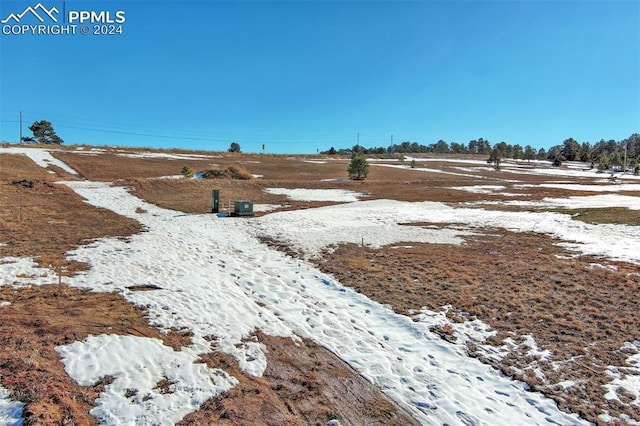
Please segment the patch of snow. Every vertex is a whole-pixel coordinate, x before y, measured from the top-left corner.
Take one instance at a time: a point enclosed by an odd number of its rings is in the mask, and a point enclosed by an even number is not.
[[[304,201],[321,201],[344,202],[351,202],[358,201],[364,194],[342,189],[312,189],[298,188],[294,189],[282,188],[267,188],[263,190],[269,194],[284,195],[293,200]]]
[[[184,179],[184,176],[182,175],[170,175],[166,176],[164,176],[154,177],[150,179],[165,180],[171,180]]]
[[[621,183],[613,184],[609,183],[601,185],[573,184],[564,184],[544,183],[537,186],[542,187],[560,189],[565,189],[573,191],[602,192],[638,191],[640,191],[640,184],[630,183]]]
[[[559,382],[554,385],[561,387],[565,390],[572,387],[576,385],[576,382],[571,380],[564,380],[566,381]]]
[[[298,250],[311,256],[318,255],[323,249],[335,244],[346,243],[364,244],[371,247],[379,247],[400,242],[413,242],[459,244],[464,236],[472,235],[471,230],[439,229],[398,225],[399,223],[422,222],[456,224],[480,228],[502,228],[515,232],[534,232],[550,235],[564,241],[560,245],[584,254],[600,256],[640,264],[640,252],[637,248],[640,237],[640,227],[609,224],[595,225],[573,220],[569,215],[547,212],[514,212],[485,210],[476,208],[455,208],[440,202],[408,202],[389,200],[370,200],[306,210],[274,213],[249,222],[257,234],[270,236],[288,243]]]
[[[607,366],[607,372],[610,382],[603,386],[608,390],[605,395],[605,399],[610,400],[616,400],[626,405],[629,405],[640,411],[640,339],[633,342],[626,342],[619,350],[629,354],[626,360],[626,366]],[[621,402],[617,392],[617,391],[622,390],[634,400]],[[639,422],[634,422],[627,417],[619,419],[630,424],[640,424]]]
[[[403,169],[424,172],[436,173],[452,175],[467,177],[470,177],[478,179],[487,179],[486,177],[475,175],[477,174],[467,174],[445,171],[440,169],[424,168],[423,167],[417,168],[410,168],[409,165],[384,164],[372,164],[374,165],[382,167],[398,168]]]
[[[255,178],[262,178],[265,176],[261,174],[252,174],[252,177]]]
[[[447,228],[441,229],[416,226],[403,226],[398,223],[427,220],[431,212],[429,208],[416,211],[412,203],[406,203],[407,209],[397,202],[388,200],[360,202],[303,210],[280,212],[261,217],[249,223],[256,235],[271,237],[285,241],[295,249],[311,257],[320,255],[322,250],[338,244],[351,243],[376,248],[401,242],[414,242],[444,244],[462,244],[464,236],[473,235],[472,231]]]
[[[218,156],[209,155],[193,154],[167,153],[163,152],[141,152],[121,151],[117,151],[116,155],[123,157],[134,158],[155,158],[166,159],[189,160],[207,160],[213,158],[221,158]]]
[[[281,207],[281,205],[271,204],[254,204],[253,206],[254,212],[267,212],[275,210]]]
[[[471,205],[496,205],[517,206],[541,208],[562,208],[571,209],[594,208],[625,207],[632,210],[640,210],[640,197],[626,195],[612,194],[600,194],[602,195],[582,196],[574,196],[563,198],[545,198],[539,201],[485,201],[469,203]]]
[[[319,181],[324,182],[346,182],[350,179],[342,178],[328,178],[326,179],[322,179]]]
[[[0,271],[2,271],[3,283],[17,286],[34,284],[41,285],[58,283],[59,277],[53,269],[49,268],[38,268],[36,263],[30,258],[5,257],[0,259]]]
[[[108,375],[115,380],[106,386],[90,413],[99,420],[101,424],[115,425],[126,424],[147,424],[170,425],[177,423],[186,415],[198,409],[200,405],[208,399],[227,391],[238,384],[237,380],[221,370],[208,368],[204,363],[199,362],[198,354],[188,348],[184,348],[178,352],[164,345],[161,340],[135,336],[102,335],[87,337],[84,341],[57,347],[56,351],[60,354],[67,373],[81,386],[91,386]],[[165,380],[170,383],[168,391],[157,388],[158,383]]]
[[[0,153],[5,154],[12,154],[25,155],[41,167],[46,168],[50,165],[56,166],[71,174],[75,175],[79,174],[74,170],[65,163],[57,159],[51,155],[50,151],[57,151],[54,149],[32,148],[14,147],[0,148]],[[51,173],[56,173],[52,171],[48,171]]]
[[[0,387],[0,424],[8,426],[19,426],[23,424],[22,418],[22,414],[25,404],[20,402],[10,400],[8,391],[1,386]]]
[[[453,189],[460,190],[473,193],[484,194],[492,194],[499,191],[506,189],[506,187],[501,185],[475,185],[477,186],[472,186],[454,187],[450,188]]]
[[[11,304],[10,302],[6,301],[0,301],[0,308],[3,307],[10,306]]]
[[[618,271],[618,267],[615,265],[604,265],[597,263],[589,263],[589,268],[592,269],[598,268],[611,270],[612,271]]]

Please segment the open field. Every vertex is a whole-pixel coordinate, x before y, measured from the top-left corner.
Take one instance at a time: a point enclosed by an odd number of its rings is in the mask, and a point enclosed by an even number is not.
[[[416,158],[416,169],[398,160],[373,159],[369,179],[357,182],[345,180],[348,160],[336,158],[164,152],[74,147],[45,153],[37,148],[0,149],[0,259],[0,338],[5,349],[0,360],[0,385],[8,390],[9,399],[27,404],[20,411],[26,423],[122,423],[122,400],[139,405],[139,418],[153,419],[145,407],[184,400],[179,377],[210,377],[189,386],[198,388],[177,418],[163,416],[163,421],[190,424],[325,424],[333,418],[345,424],[467,424],[546,423],[548,418],[560,423],[634,424],[640,421],[640,324],[637,313],[640,308],[640,179],[624,175],[614,182],[578,164],[556,169],[542,163],[507,164],[498,172],[480,158]],[[112,344],[116,361],[118,343],[131,336],[145,341],[140,352],[159,350],[157,358],[190,357],[207,371],[182,375],[166,369],[144,392],[127,368],[90,375],[77,358],[95,353],[96,345]],[[259,212],[255,219],[219,219],[211,214],[211,189],[221,189],[221,207],[237,199],[253,199]],[[248,180],[175,178],[185,164],[195,171],[240,165],[256,177]],[[121,379],[129,378],[131,387],[122,389]],[[32,188],[16,183],[24,180],[35,182]]]

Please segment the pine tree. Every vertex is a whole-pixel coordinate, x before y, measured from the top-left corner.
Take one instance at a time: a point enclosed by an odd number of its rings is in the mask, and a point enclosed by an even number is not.
[[[351,161],[348,167],[349,178],[353,180],[365,180],[369,172],[369,164],[365,156],[359,153],[353,153]]]
[[[60,145],[64,142],[55,132],[50,122],[45,120],[41,120],[33,123],[29,128],[33,133],[36,141],[41,144],[56,144]]]

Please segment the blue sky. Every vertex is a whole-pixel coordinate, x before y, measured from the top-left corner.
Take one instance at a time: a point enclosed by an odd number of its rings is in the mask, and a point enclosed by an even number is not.
[[[571,136],[579,141],[620,140],[640,130],[640,1],[249,1],[65,1],[64,10],[126,12],[121,35],[0,35],[0,140],[17,141],[19,111],[23,111],[24,134],[34,120],[48,119],[67,144],[172,147],[225,151],[234,140],[247,152],[268,152],[309,153],[354,145],[358,134],[362,145],[369,147],[407,141],[429,144],[441,139],[465,143],[478,138],[548,148]],[[1,1],[0,20],[39,1]],[[63,9],[63,1],[40,0],[45,7]],[[26,15],[21,23],[39,24],[33,17]]]

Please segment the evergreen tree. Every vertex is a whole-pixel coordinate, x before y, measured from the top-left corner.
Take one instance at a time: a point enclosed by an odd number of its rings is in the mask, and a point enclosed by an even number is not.
[[[572,138],[568,138],[563,141],[562,151],[562,155],[565,161],[575,161],[579,159],[579,155],[581,146],[577,141]]]
[[[240,145],[236,142],[232,142],[229,147],[228,152],[237,153],[241,153],[241,149]]]
[[[528,161],[535,160],[536,158],[536,153],[534,149],[531,145],[526,145],[525,148],[523,156],[524,159]]]
[[[60,145],[63,144],[63,140],[56,134],[50,122],[45,120],[41,120],[33,123],[29,128],[33,133],[35,139],[38,143],[43,144],[56,144]]]
[[[351,161],[348,167],[349,178],[353,180],[365,180],[369,172],[369,164],[366,158],[363,154],[359,153],[353,153]]]
[[[544,148],[540,148],[537,153],[536,156],[538,160],[543,160],[547,159],[547,153],[545,149]]]
[[[517,144],[513,146],[512,154],[513,152],[513,159],[517,161],[518,160],[523,158],[524,156],[523,148],[518,144]]]

